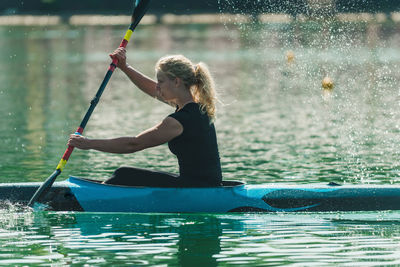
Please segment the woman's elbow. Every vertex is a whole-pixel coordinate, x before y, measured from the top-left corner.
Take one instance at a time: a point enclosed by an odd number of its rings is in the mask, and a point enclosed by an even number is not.
[[[130,137],[127,143],[127,145],[125,151],[125,153],[129,154],[130,153],[134,153],[142,150],[146,148],[146,146],[140,142],[141,141],[137,139],[139,138],[134,137]]]

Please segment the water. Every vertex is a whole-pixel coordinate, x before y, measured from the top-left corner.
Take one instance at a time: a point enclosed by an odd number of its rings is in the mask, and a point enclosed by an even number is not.
[[[399,26],[395,24],[307,22],[287,24],[172,25],[151,25],[139,27],[128,47],[128,62],[154,78],[154,63],[165,54],[181,53],[196,61],[205,61],[214,73],[221,101],[216,125],[225,179],[240,180],[249,183],[290,183],[299,184],[321,182],[386,184],[399,182],[399,83],[400,79]],[[21,266],[30,263],[37,265],[182,265],[186,266],[241,265],[345,266],[364,265],[368,266],[400,264],[398,240],[400,216],[399,212],[279,214],[123,214],[34,212],[11,206],[0,211],[0,264]],[[68,135],[75,131],[106,72],[109,62],[108,53],[117,47],[125,31],[122,27],[79,27],[55,26],[46,28],[3,26],[0,30],[0,126],[0,182],[42,181],[51,174],[63,153]],[[133,87],[124,75],[116,71],[85,130],[87,136],[101,138],[134,135],[158,122],[173,110],[144,95]],[[116,167],[124,165],[177,172],[177,164],[165,145],[132,155],[112,155],[91,151],[74,151],[60,179],[65,179],[68,174],[105,180]],[[331,93],[323,92],[320,81],[326,76],[330,76],[336,85]],[[291,49],[295,56],[294,62],[288,63],[285,55]]]
[[[22,265],[30,263],[38,266],[65,265],[113,266],[117,265],[200,266],[250,265],[279,266],[310,266],[314,265],[327,266],[385,266],[399,264],[399,214],[394,212],[345,214],[256,214],[228,215],[202,214],[131,214],[115,213],[107,214],[85,213],[36,213],[14,213],[10,214],[1,213],[1,224],[0,240],[1,246],[0,265]]]

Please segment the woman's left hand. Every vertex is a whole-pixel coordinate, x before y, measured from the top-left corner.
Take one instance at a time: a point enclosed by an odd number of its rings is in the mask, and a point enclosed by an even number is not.
[[[117,67],[121,69],[122,70],[126,69],[128,65],[127,66],[126,57],[126,49],[122,47],[119,47],[113,52],[109,55],[112,60],[116,59],[118,60]]]
[[[91,148],[90,145],[90,139],[84,137],[80,135],[75,134],[71,134],[67,145],[75,147],[80,149],[87,150]]]

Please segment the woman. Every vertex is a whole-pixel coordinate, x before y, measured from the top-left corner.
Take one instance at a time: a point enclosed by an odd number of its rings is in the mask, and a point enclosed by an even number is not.
[[[136,86],[149,95],[175,107],[175,112],[169,115],[158,124],[134,137],[124,137],[109,139],[91,139],[76,135],[71,135],[68,144],[81,149],[92,149],[112,153],[132,153],[168,142],[169,149],[176,155],[179,165],[179,175],[163,172],[147,170],[129,167],[122,167],[116,170],[112,176],[104,183],[111,184],[138,186],[187,187],[208,187],[221,185],[222,177],[217,141],[214,125],[216,97],[213,80],[206,65],[201,63],[195,65],[188,59],[180,55],[163,57],[156,63],[156,72],[157,82],[147,77],[126,63],[126,49],[118,48],[109,57],[118,59],[118,67],[127,75]]]

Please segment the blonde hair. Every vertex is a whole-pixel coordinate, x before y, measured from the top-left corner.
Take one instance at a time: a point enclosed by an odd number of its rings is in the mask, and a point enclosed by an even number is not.
[[[195,65],[188,59],[181,55],[174,55],[161,58],[156,65],[156,71],[161,71],[167,75],[170,79],[181,78],[185,86],[190,90],[195,102],[200,104],[200,107],[203,112],[206,112],[210,119],[210,121],[214,121],[216,116],[216,103],[217,99],[214,81],[206,64],[202,62]]]

